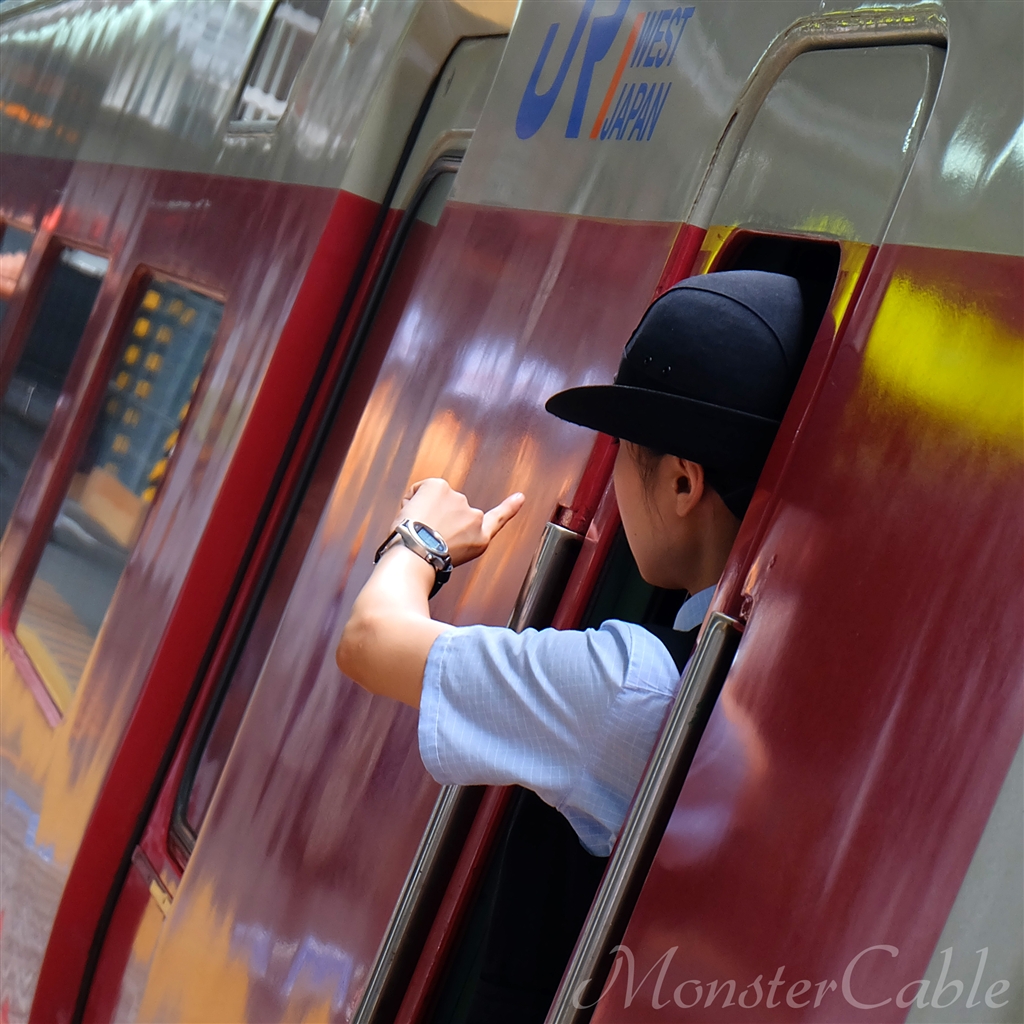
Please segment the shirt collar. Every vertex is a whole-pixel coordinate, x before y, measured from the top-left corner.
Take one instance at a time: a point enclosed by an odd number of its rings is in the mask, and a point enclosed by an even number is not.
[[[703,622],[718,584],[714,584],[689,597],[681,606],[674,620],[673,629],[678,631],[687,632],[697,627]]]

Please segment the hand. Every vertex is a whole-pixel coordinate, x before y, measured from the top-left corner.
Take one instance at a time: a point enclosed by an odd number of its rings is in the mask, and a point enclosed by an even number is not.
[[[446,541],[453,565],[459,565],[474,559],[484,552],[493,538],[520,509],[526,499],[522,493],[512,494],[486,513],[471,506],[464,494],[455,490],[442,478],[430,478],[413,484],[403,499],[401,517],[421,522],[435,530]]]

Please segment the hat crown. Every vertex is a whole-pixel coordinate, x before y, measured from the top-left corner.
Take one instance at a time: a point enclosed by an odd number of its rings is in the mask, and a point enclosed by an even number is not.
[[[659,451],[703,464],[708,482],[737,518],[743,516],[803,363],[803,306],[798,282],[789,276],[759,271],[731,271],[690,278],[678,283],[650,306],[626,346],[615,384],[572,387],[549,398],[545,408],[559,417]]]
[[[784,411],[802,363],[801,343],[803,308],[799,285],[793,277],[764,271],[746,270],[721,272],[682,280],[652,303],[625,348],[615,383],[659,391],[778,421]]]

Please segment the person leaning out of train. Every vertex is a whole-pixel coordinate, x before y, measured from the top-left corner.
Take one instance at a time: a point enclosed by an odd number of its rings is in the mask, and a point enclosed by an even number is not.
[[[689,655],[801,367],[802,301],[795,279],[759,271],[731,271],[683,280],[651,304],[626,346],[614,384],[574,388],[552,396],[545,408],[561,418],[620,438],[612,479],[626,538],[643,579],[656,587],[688,591],[667,644],[642,626],[615,620],[586,631],[455,626],[432,619],[428,601],[454,567],[478,557],[523,504],[524,495],[515,493],[485,513],[439,478],[413,484],[401,507],[399,527],[382,546],[374,571],[355,601],[336,652],[339,669],[366,689],[419,708],[418,742],[425,767],[440,784],[522,785],[564,814],[589,853],[606,857],[614,843],[680,680],[679,646]]]

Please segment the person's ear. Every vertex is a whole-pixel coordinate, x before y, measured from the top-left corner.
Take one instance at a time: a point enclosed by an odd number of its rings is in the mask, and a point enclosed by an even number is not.
[[[702,466],[696,462],[676,457],[673,469],[673,476],[675,488],[675,509],[678,516],[685,517],[700,501],[704,493],[705,483],[704,471]]]

